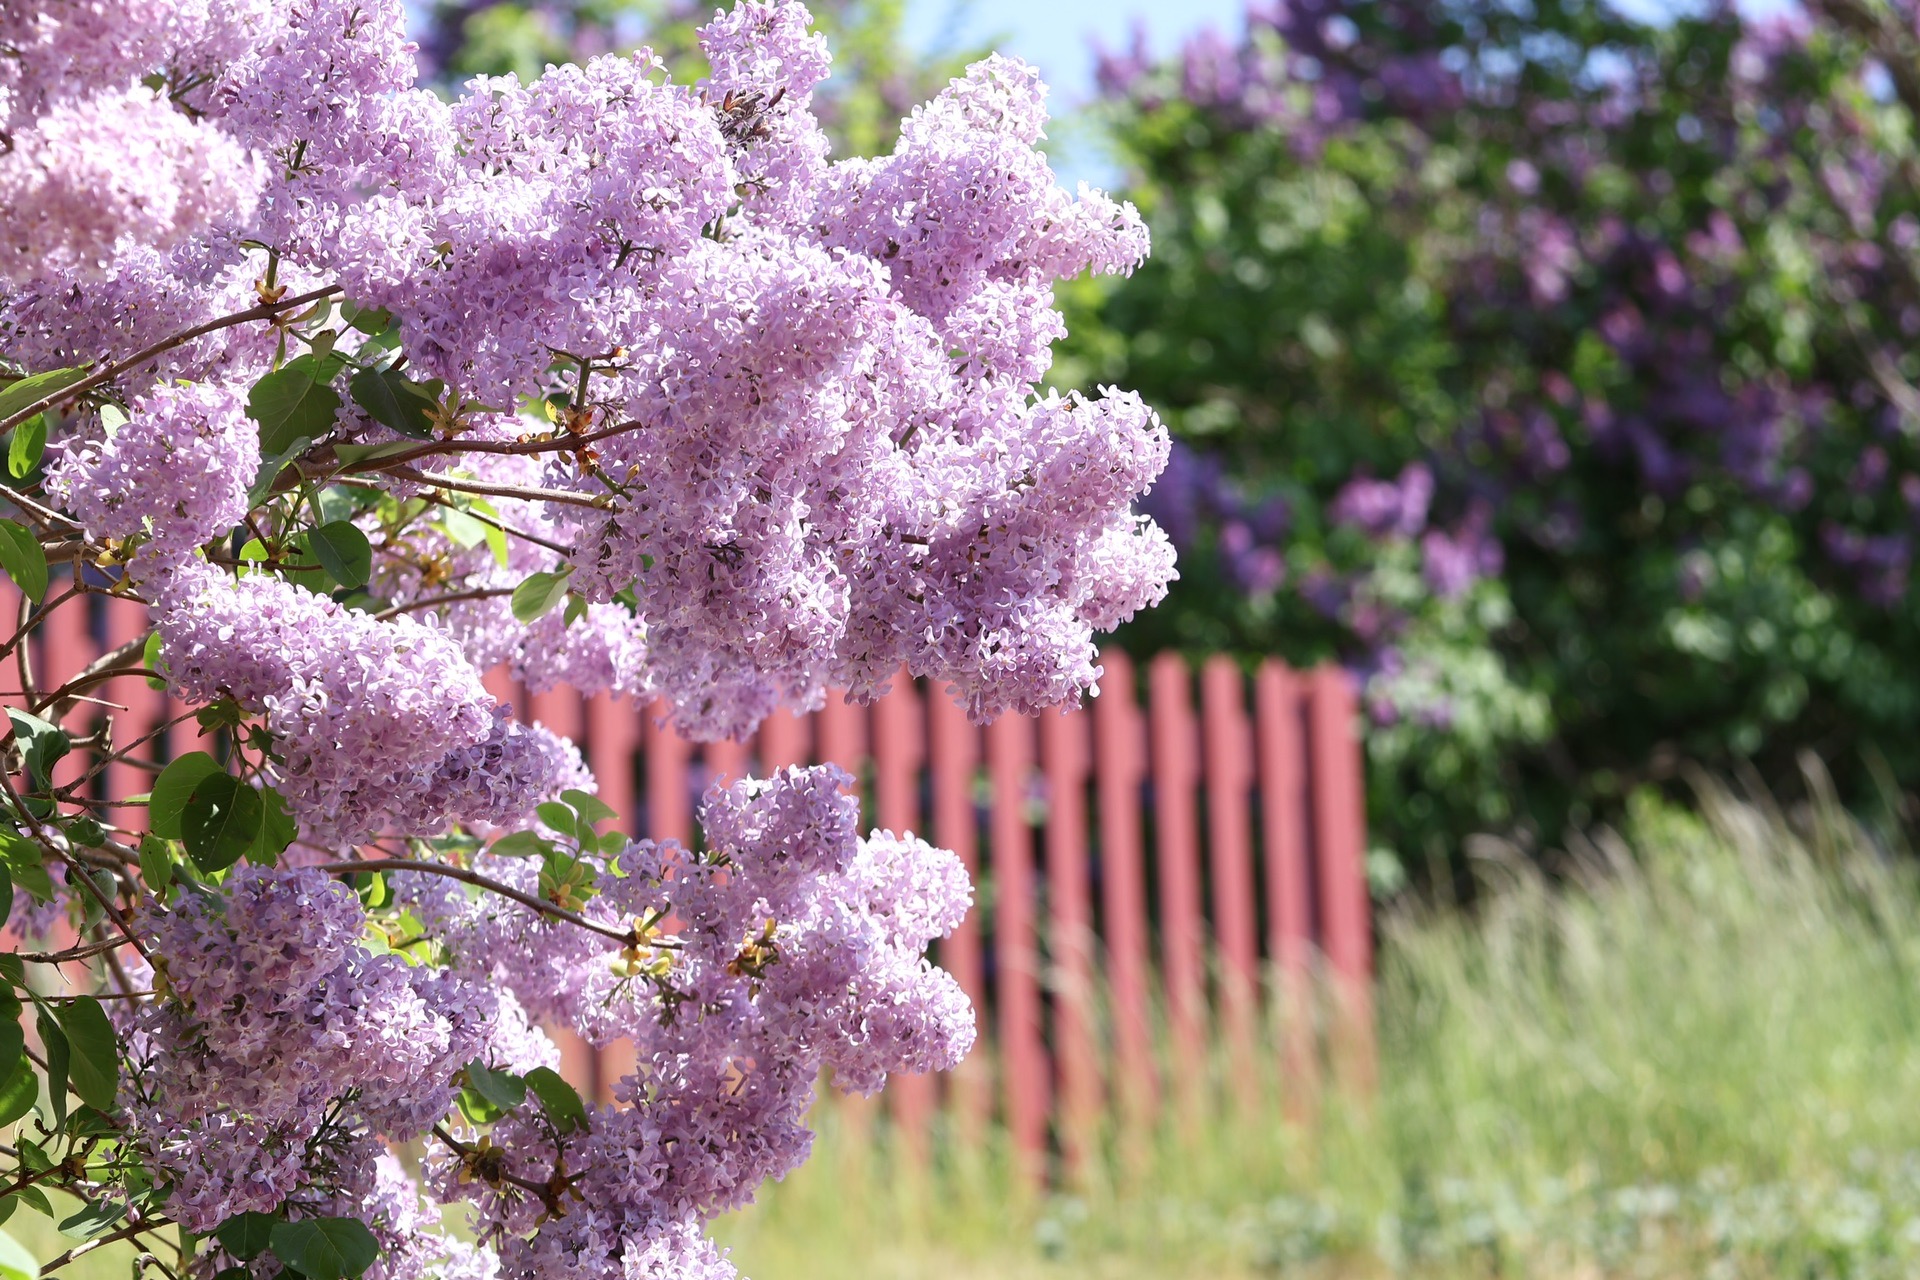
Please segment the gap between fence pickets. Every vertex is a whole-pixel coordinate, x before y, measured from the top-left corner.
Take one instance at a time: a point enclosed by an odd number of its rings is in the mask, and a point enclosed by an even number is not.
[[[1336,667],[1297,673],[1269,659],[1248,675],[1234,659],[1216,655],[1195,666],[1174,653],[1141,664],[1118,652],[1105,654],[1101,695],[1087,709],[973,726],[945,696],[903,676],[870,708],[831,695],[818,713],[773,715],[750,743],[688,744],[665,723],[665,708],[560,689],[529,695],[498,669],[486,686],[515,711],[579,742],[624,831],[693,842],[697,796],[708,783],[819,760],[839,763],[856,777],[872,825],[915,832],[956,853],[993,898],[935,951],[981,1012],[982,1046],[949,1076],[895,1080],[883,1099],[908,1154],[926,1157],[935,1124],[960,1141],[983,1139],[998,1120],[1035,1177],[1073,1170],[1097,1154],[1103,1125],[1139,1134],[1169,1105],[1178,1117],[1208,1106],[1206,1072],[1164,1070],[1164,1049],[1216,1044],[1241,1103],[1277,1079],[1287,1115],[1304,1121],[1328,1072],[1366,1091],[1374,1075],[1370,1004],[1371,924],[1366,882],[1363,778],[1353,682]],[[31,647],[37,683],[48,689],[148,627],[144,606],[99,595],[52,612]],[[66,721],[81,730],[105,721],[114,743],[130,743],[186,710],[135,676],[106,683]],[[187,751],[212,748],[190,716],[154,737],[146,762],[111,765],[96,785],[106,800],[149,790],[154,766]],[[633,1063],[630,1047],[595,1050],[562,1036],[564,1064],[579,1084],[601,1097]],[[79,779],[88,762],[78,754],[61,763],[56,782]],[[145,809],[111,810],[121,825],[141,830]],[[0,608],[17,617],[18,593],[0,583]],[[872,1124],[876,1110],[853,1109],[851,1123]]]

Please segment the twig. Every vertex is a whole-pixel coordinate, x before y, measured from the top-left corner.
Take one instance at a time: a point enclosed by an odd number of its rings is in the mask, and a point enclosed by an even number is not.
[[[145,1220],[81,1244],[61,1255],[40,1269],[42,1276],[62,1268],[93,1250],[170,1224],[170,1219]]]
[[[200,336],[255,320],[268,319],[339,293],[341,286],[334,285],[273,302],[264,302],[252,308],[210,321],[167,338],[125,359],[105,367],[23,408],[0,422],[0,432],[4,432],[46,410],[75,398]]]
[[[637,945],[640,940],[634,930],[623,930],[594,921],[546,900],[470,870],[447,864],[400,858],[347,861],[320,864],[317,869],[332,874],[368,872],[412,871],[444,876],[494,892],[538,912],[569,922],[626,945]]]
[[[470,600],[479,600],[513,595],[515,588],[477,588],[472,590],[450,593],[393,606],[374,615],[375,620],[385,620],[409,612],[433,608],[440,605]]]
[[[423,472],[407,467],[388,468],[386,474],[425,485],[455,491],[556,503],[606,510],[606,503],[601,499],[570,491],[475,480],[438,473]]]

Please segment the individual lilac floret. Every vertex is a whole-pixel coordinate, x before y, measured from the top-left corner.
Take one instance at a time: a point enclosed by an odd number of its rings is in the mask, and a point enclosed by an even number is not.
[[[258,432],[246,415],[244,393],[224,383],[163,384],[134,402],[118,426],[100,426],[67,442],[48,468],[47,489],[95,538],[117,540],[146,538],[142,563],[150,569],[172,565],[190,555],[197,546],[237,525],[247,512],[247,492],[260,466]]]
[[[310,843],[331,849],[371,838],[413,807],[453,753],[481,745],[495,732],[494,701],[456,645],[442,632],[406,615],[383,621],[272,577],[251,576],[237,581],[200,562],[191,560],[160,585],[156,611],[164,664],[177,695],[202,704],[229,696],[249,713],[260,714],[276,738],[281,762],[277,783]],[[468,778],[464,794],[478,794]]]
[[[210,126],[195,122],[153,93],[140,88],[58,105],[17,136],[0,160],[0,281],[20,284],[59,270],[90,277],[103,273],[122,240],[165,249],[213,223],[242,223],[252,215],[263,182],[259,168],[230,137]]]

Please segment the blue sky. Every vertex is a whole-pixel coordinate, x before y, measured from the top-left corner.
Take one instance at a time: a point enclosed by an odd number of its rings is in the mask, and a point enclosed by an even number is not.
[[[962,44],[993,40],[1001,51],[1018,55],[1040,68],[1062,107],[1085,99],[1092,87],[1092,58],[1088,39],[1098,35],[1110,48],[1126,44],[1136,20],[1145,24],[1152,47],[1163,52],[1177,47],[1181,38],[1209,23],[1230,34],[1239,31],[1245,0],[959,0],[910,0],[908,25],[909,37],[924,47],[937,41],[943,29],[951,26]]]

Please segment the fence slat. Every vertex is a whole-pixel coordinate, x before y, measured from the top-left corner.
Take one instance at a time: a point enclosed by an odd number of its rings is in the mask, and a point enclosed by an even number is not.
[[[1061,1132],[1063,1153],[1070,1174],[1085,1174],[1097,1149],[1102,1096],[1099,1052],[1094,1038],[1095,998],[1094,984],[1096,939],[1090,898],[1086,790],[1090,769],[1089,714],[1077,708],[1069,713],[1047,713],[1038,718],[1049,808],[1046,835],[1047,900],[1050,908],[1048,943],[1054,1001],[1053,1052],[1058,1065],[1062,1096]]]
[[[1365,865],[1364,797],[1357,740],[1357,706],[1350,676],[1331,666],[1317,669],[1310,677],[1311,773],[1315,822],[1316,865],[1324,951],[1342,1004],[1335,1019],[1335,1053],[1345,1080],[1363,1089],[1369,1087],[1373,1059],[1370,998],[1371,940]]]
[[[810,759],[811,717],[782,710],[775,712],[763,721],[757,736],[757,750],[761,774],[770,775],[780,769],[805,763]]]
[[[1033,722],[1025,717],[1004,716],[986,730],[988,765],[993,790],[990,822],[994,893],[995,976],[999,1010],[998,1028],[1007,1129],[1029,1176],[1044,1176],[1049,1096],[1044,1014],[1040,986],[1040,962],[1035,931],[1032,831],[1027,819],[1028,793],[1033,755]]]
[[[615,811],[617,828],[635,836],[647,836],[647,832],[640,829],[640,817],[636,803],[634,756],[640,739],[639,712],[631,699],[603,692],[589,700],[586,707],[587,731],[586,756],[598,787],[598,797]]]
[[[856,795],[862,790],[866,748],[866,708],[849,702],[842,690],[830,689],[823,707],[814,716],[819,762],[838,764],[855,777],[853,785]]]
[[[1208,838],[1212,917],[1219,959],[1221,1021],[1237,1087],[1249,1104],[1257,1081],[1255,1050],[1257,1035],[1259,976],[1256,887],[1253,867],[1250,810],[1253,776],[1251,735],[1246,713],[1244,680],[1237,662],[1223,654],[1208,658],[1202,669],[1202,717],[1204,732]]]
[[[702,752],[706,775],[704,780],[705,786],[730,784],[747,776],[750,766],[749,744],[729,739],[704,744]]]
[[[1160,906],[1161,961],[1172,1044],[1199,1045],[1206,1043],[1204,952],[1199,838],[1195,790],[1199,779],[1199,741],[1192,711],[1189,669],[1180,654],[1159,654],[1151,663],[1149,675],[1153,762],[1153,807]],[[1183,1113],[1192,1118],[1202,1100],[1202,1072],[1185,1071],[1174,1074]]]
[[[152,744],[134,745],[155,727],[163,696],[148,686],[145,677],[118,677],[102,686],[98,695],[119,705],[109,712],[110,743],[115,753],[131,748],[130,758],[109,763],[102,779],[106,799],[118,801],[149,790],[155,775],[139,763],[153,760]],[[114,597],[107,602],[106,643],[114,651],[145,635],[149,625],[148,608],[135,601]],[[147,831],[147,809],[143,806],[111,810],[113,822],[132,832]],[[139,665],[140,659],[136,656],[128,665]]]
[[[1318,1075],[1311,1010],[1312,880],[1308,859],[1310,799],[1307,786],[1300,680],[1277,660],[1262,662],[1255,681],[1263,843],[1265,849],[1269,956],[1275,968],[1282,1061],[1283,1105],[1289,1118],[1303,1123],[1311,1113]]]
[[[84,596],[72,599],[49,612],[41,629],[44,659],[34,674],[42,696],[67,684],[98,656],[98,648],[88,628],[89,599]],[[56,786],[69,786],[81,779],[89,766],[85,756],[73,753],[58,761],[51,770],[51,779]],[[77,733],[84,733],[83,726],[99,712],[95,704],[80,701],[62,720]],[[47,599],[54,599],[65,590],[72,580],[63,574],[49,585]],[[85,690],[89,696],[99,696],[98,690]]]
[[[646,781],[646,835],[658,840],[672,839],[690,846],[692,842],[693,819],[689,769],[691,744],[674,730],[669,719],[671,709],[663,702],[656,702],[642,714],[641,735]]]
[[[1100,875],[1114,1052],[1115,1088],[1123,1119],[1144,1126],[1156,1107],[1158,1093],[1148,995],[1149,938],[1141,831],[1141,801],[1147,761],[1144,722],[1138,707],[1134,665],[1124,652],[1102,654],[1103,676],[1094,708]]]
[[[889,691],[872,706],[875,823],[880,828],[902,834],[927,831],[920,814],[920,776],[926,753],[926,740],[919,695],[910,677],[902,670]],[[925,1073],[898,1076],[888,1084],[886,1095],[899,1132],[910,1155],[919,1161],[927,1158],[927,1128],[937,1100],[936,1082]]]
[[[927,700],[931,781],[931,841],[956,853],[974,884],[979,884],[978,828],[974,792],[980,752],[980,731],[953,700],[935,691]],[[979,910],[970,911],[950,936],[939,944],[940,963],[952,974],[972,1004],[984,1035],[989,1011]],[[951,1108],[962,1138],[982,1135],[992,1107],[992,1064],[990,1052],[976,1052],[963,1061],[948,1080]]]

